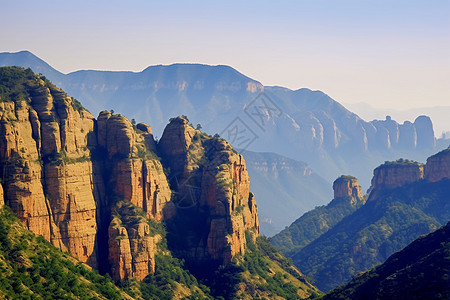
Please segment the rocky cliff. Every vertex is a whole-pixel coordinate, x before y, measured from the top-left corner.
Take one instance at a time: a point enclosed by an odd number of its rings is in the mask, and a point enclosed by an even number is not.
[[[26,227],[37,234],[42,235],[64,251],[68,251],[93,266],[97,265],[95,240],[97,231],[96,214],[97,209],[92,187],[94,180],[92,174],[92,164],[89,157],[90,153],[88,148],[95,142],[87,135],[94,130],[94,118],[86,111],[77,107],[77,103],[64,93],[39,76],[33,75],[31,71],[20,70],[22,83],[18,84],[16,69],[2,69],[1,77],[4,88],[1,96],[0,109],[1,113],[0,128],[0,165],[6,201]]]
[[[159,144],[163,159],[171,168],[170,178],[173,188],[177,191],[176,204],[176,214],[174,218],[174,226],[185,226],[185,236],[175,238],[186,240],[182,247],[178,248],[182,255],[193,261],[214,261],[228,264],[237,253],[244,254],[246,246],[246,231],[251,232],[255,238],[259,233],[259,223],[256,204],[253,194],[249,192],[249,180],[244,158],[234,150],[225,140],[212,138],[192,128],[186,119],[179,117],[172,120],[165,130]],[[200,232],[196,231],[196,226],[203,227]]]
[[[359,183],[358,179],[352,176],[348,176],[343,175],[334,181],[333,186],[334,195],[334,199],[338,198],[347,197],[352,197],[356,199],[362,199],[363,197]]]
[[[1,115],[0,126],[0,165],[6,202],[14,211],[26,228],[43,236],[63,251],[67,251],[93,267],[99,267],[96,253],[110,250],[101,245],[102,229],[108,228],[110,220],[115,220],[111,215],[110,208],[120,197],[143,209],[147,217],[161,221],[164,204],[170,200],[170,190],[160,162],[151,152],[155,147],[150,128],[141,125],[142,130],[135,130],[129,121],[121,116],[102,113],[97,121],[77,102],[42,77],[35,75],[30,71],[16,68],[5,68],[1,70],[2,90],[0,106]],[[131,262],[135,270],[132,276],[141,279],[155,268],[151,258],[148,269],[140,268],[136,259]],[[140,227],[135,230],[130,229],[129,240],[131,244],[145,236],[145,228]],[[131,254],[137,257],[150,251],[136,246],[131,248]]]
[[[375,199],[379,196],[379,193],[387,189],[391,189],[403,186],[403,185],[419,181],[424,178],[424,166],[418,162],[402,159],[392,162],[386,162],[382,165],[376,168],[373,173],[374,175],[372,179],[371,186],[371,190],[368,201],[371,201]]]
[[[450,179],[450,148],[442,151],[428,158],[425,168],[425,180],[432,182],[436,182],[440,181],[444,179]]]
[[[135,125],[123,116],[102,111],[97,120],[76,101],[41,76],[20,68],[0,68],[0,206],[5,202],[14,212],[26,228],[47,239],[62,250],[67,251],[92,266],[111,273],[114,279],[134,278],[141,280],[155,270],[155,254],[158,250],[157,243],[163,238],[149,227],[150,222],[158,222],[186,217],[185,210],[193,211],[203,216],[182,225],[189,229],[189,223],[204,222],[206,234],[191,244],[187,256],[208,261],[230,262],[236,254],[246,252],[246,232],[251,231],[253,239],[260,233],[255,198],[249,191],[249,180],[244,159],[223,140],[211,138],[188,125],[184,118],[176,118],[168,125],[159,147],[164,157],[164,166],[156,152],[158,148],[149,125],[142,123]],[[164,168],[169,170],[171,184],[177,194],[173,195]]]

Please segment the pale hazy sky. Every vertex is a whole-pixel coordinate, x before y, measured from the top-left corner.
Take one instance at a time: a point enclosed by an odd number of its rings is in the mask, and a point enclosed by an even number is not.
[[[304,87],[323,91],[338,101],[347,103],[366,102],[376,107],[405,108],[440,105],[450,105],[450,1],[428,0],[378,0],[366,1],[362,0],[258,1],[85,1],[41,1],[0,0],[0,52],[29,50],[57,69],[65,73],[81,69],[120,70],[140,71],[150,65],[180,62],[195,62],[215,65],[220,64],[230,65],[246,75],[266,85],[279,85],[295,89]]]

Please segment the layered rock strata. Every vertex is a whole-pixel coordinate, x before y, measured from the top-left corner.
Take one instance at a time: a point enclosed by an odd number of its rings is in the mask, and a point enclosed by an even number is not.
[[[425,180],[432,182],[436,182],[440,181],[444,179],[450,179],[450,148],[438,153],[428,158],[425,168]]]
[[[0,69],[0,177],[0,205],[9,205],[25,227],[50,241],[62,250],[69,252],[91,266],[110,272],[114,279],[134,278],[141,280],[155,270],[155,254],[158,250],[157,244],[162,237],[152,231],[148,223],[171,220],[184,215],[185,208],[202,217],[188,220],[188,227],[199,220],[204,223],[205,234],[197,236],[195,242],[188,245],[186,258],[198,258],[203,261],[230,262],[236,254],[245,252],[248,232],[253,239],[260,233],[255,197],[249,190],[249,180],[244,159],[225,140],[211,138],[188,125],[184,118],[175,118],[168,125],[158,147],[149,126],[141,122],[135,126],[125,117],[104,111],[100,113],[97,120],[76,101],[50,83],[42,76],[33,74],[30,70],[11,67]],[[175,193],[173,196],[164,169],[168,169]],[[164,165],[156,154],[157,148],[164,154]]]
[[[334,199],[338,198],[347,197],[352,197],[358,199],[362,199],[363,197],[359,183],[358,179],[352,176],[348,176],[343,175],[334,181],[333,185],[334,195]]]
[[[88,136],[94,130],[94,118],[86,110],[77,110],[71,98],[63,92],[37,76],[30,75],[22,97],[0,102],[1,117],[0,124],[0,155],[2,178],[5,188],[6,202],[13,210],[26,228],[43,236],[64,251],[69,251],[82,261],[96,267],[96,246],[95,242],[97,230],[96,215],[96,204],[92,190],[93,179],[89,148],[94,141]]]
[[[374,170],[374,175],[372,179],[371,192],[368,200],[370,201],[375,199],[382,190],[395,188],[422,180],[430,182],[436,182],[447,179],[450,179],[450,150],[446,149],[428,158],[427,163],[423,165],[417,162],[401,159],[394,162],[387,162]]]
[[[159,145],[164,161],[172,162],[171,167],[172,184],[183,197],[178,198],[176,213],[181,220],[188,214],[199,216],[202,220],[203,225],[206,229],[204,235],[193,238],[194,242],[189,242],[184,255],[196,261],[205,261],[212,260],[224,263],[230,262],[237,253],[245,254],[246,244],[246,231],[251,231],[254,236],[259,235],[259,223],[254,195],[249,192],[249,180],[244,158],[232,149],[226,141],[221,139],[214,139],[192,128],[185,119],[179,117],[172,120],[165,130]]]

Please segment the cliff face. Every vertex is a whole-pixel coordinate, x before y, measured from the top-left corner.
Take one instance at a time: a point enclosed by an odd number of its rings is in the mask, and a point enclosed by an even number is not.
[[[246,252],[246,231],[250,231],[253,239],[260,233],[255,198],[249,191],[249,180],[244,159],[226,141],[211,138],[188,125],[184,118],[176,118],[167,126],[159,147],[164,157],[165,167],[170,170],[170,178],[177,195],[172,194],[162,163],[156,154],[157,148],[149,125],[142,123],[135,126],[125,117],[102,111],[97,120],[76,101],[54,86],[43,77],[34,75],[31,71],[17,68],[0,68],[0,75],[0,182],[0,207],[5,203],[10,206],[25,227],[50,241],[62,250],[67,251],[92,266],[110,272],[114,279],[134,278],[141,280],[155,270],[155,254],[162,236],[153,232],[148,224],[165,220],[179,220],[186,217],[185,209],[199,216],[184,225],[195,238],[185,250],[186,257],[223,263],[230,262],[236,254]],[[203,222],[199,233],[189,223]]]
[[[425,168],[425,180],[432,182],[436,182],[445,179],[450,179],[450,149],[446,149],[428,158]]]
[[[379,194],[381,192],[386,189],[391,189],[403,186],[403,185],[419,181],[424,178],[424,167],[422,164],[415,162],[401,159],[395,162],[388,162],[378,167],[374,171],[374,175],[372,179],[371,186],[371,192],[368,201],[374,200]]]
[[[446,179],[450,179],[450,150],[446,149],[428,158],[425,165],[412,161],[401,159],[394,162],[387,162],[374,170],[374,174],[371,185],[371,192],[368,200],[371,201],[378,197],[381,192],[386,189],[391,189],[403,186],[403,185],[423,180],[430,182],[437,182]]]
[[[3,188],[0,184],[0,210],[4,205],[4,197]]]
[[[161,221],[164,204],[170,201],[171,194],[169,186],[164,173],[162,164],[151,151],[156,146],[149,126],[141,123],[139,127],[147,131],[135,130],[129,120],[120,115],[112,115],[108,112],[101,112],[98,119],[98,135],[99,147],[104,155],[104,168],[107,174],[105,178],[112,193],[116,196],[126,199],[146,212],[148,218]]]
[[[213,139],[189,126],[188,121],[182,118],[174,118],[166,128],[159,144],[164,161],[173,162],[184,162],[183,168],[172,164],[171,181],[179,196],[176,200],[176,214],[174,218],[175,226],[187,226],[186,235],[193,237],[184,245],[188,248],[179,250],[189,259],[197,261],[205,261],[212,260],[224,263],[230,262],[236,254],[245,252],[246,244],[245,232],[250,230],[255,237],[259,234],[259,223],[254,195],[249,192],[249,180],[245,162],[242,156],[234,151],[226,141],[219,139]],[[192,224],[190,218],[196,219],[194,223],[198,224],[204,228],[204,232],[199,234],[194,228],[189,228]]]
[[[42,235],[63,250],[71,252],[82,261],[96,266],[95,240],[97,231],[96,216],[96,205],[92,190],[93,179],[88,147],[93,142],[88,135],[93,132],[94,122],[93,116],[83,110],[77,110],[72,101],[66,94],[38,77],[28,74],[29,78],[24,88],[23,94],[12,99],[4,99],[0,104],[1,111],[0,132],[0,157],[3,183],[5,188],[6,202],[29,230]]]
[[[98,235],[106,234],[111,218],[111,207],[119,199],[127,200],[143,210],[148,218],[161,221],[164,204],[170,200],[171,193],[160,162],[150,151],[155,149],[155,143],[149,126],[141,123],[136,131],[129,121],[121,116],[102,113],[97,121],[73,99],[44,79],[26,70],[14,68],[6,68],[1,70],[3,92],[0,99],[0,162],[2,189],[5,193],[6,204],[10,206],[26,228],[44,237],[62,250],[67,251],[93,267],[98,267],[97,250],[108,254],[109,248],[98,249]],[[145,239],[145,224],[137,228],[128,228],[132,269],[131,276],[141,279],[154,270],[153,254],[155,242]],[[148,267],[141,267],[143,261],[147,261]],[[111,253],[115,253],[115,248],[111,248]],[[137,246],[141,241],[144,247]]]
[[[362,199],[363,197],[359,183],[358,179],[352,176],[342,176],[340,177],[334,181],[333,185],[334,195],[334,199],[345,197],[352,197],[356,199]]]
[[[151,236],[148,221],[137,213],[135,207],[130,203],[120,202],[115,208],[116,213],[108,228],[109,261],[111,266],[111,274],[113,279],[134,278],[138,280],[142,280],[150,273],[155,273],[155,254],[157,250],[156,244],[161,240],[161,236],[157,235]]]

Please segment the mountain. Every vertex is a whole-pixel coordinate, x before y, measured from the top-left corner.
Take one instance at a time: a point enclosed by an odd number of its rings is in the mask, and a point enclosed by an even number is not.
[[[312,170],[310,166],[303,162],[295,160],[273,153],[269,153],[244,151],[243,155],[245,158],[249,175],[251,179],[250,188],[266,197],[258,197],[259,218],[260,220],[261,230],[267,237],[275,234],[291,223],[302,213],[308,211],[325,202],[330,198],[329,192],[322,187],[330,185],[326,180],[322,178]]]
[[[47,63],[30,52],[28,51],[22,51],[14,53],[0,53],[0,66],[19,66],[30,67],[35,73],[39,73],[44,74],[50,78],[55,82],[60,82],[64,76],[64,74],[56,70]]]
[[[260,237],[258,210],[255,197],[249,190],[249,179],[245,161],[224,139],[211,137],[189,125],[187,119],[182,117],[171,118],[159,142],[155,141],[150,125],[142,123],[136,124],[119,114],[102,111],[96,119],[76,100],[58,88],[42,75],[35,75],[31,70],[14,67],[2,67],[0,71],[0,139],[1,201],[12,210],[24,228],[46,239],[55,247],[76,257],[79,261],[111,276],[114,281],[146,299],[153,298],[212,297],[233,298],[240,289],[252,288],[254,293],[291,298],[304,298],[319,291],[303,278],[300,272],[276,251],[269,251]],[[250,262],[255,255],[258,260]]]
[[[366,202],[367,198],[362,195],[358,180],[352,176],[341,176],[333,183],[334,195],[334,199],[328,205],[318,207],[306,213],[286,228],[271,238],[270,242],[280,250],[284,255],[291,256],[333,227],[344,218],[354,212]]]
[[[200,122],[207,132],[229,135],[229,125],[246,128],[248,132],[247,139],[232,142],[236,147],[267,152],[273,152],[306,161],[328,180],[336,178],[336,171],[346,171],[359,176],[368,176],[361,170],[351,171],[345,169],[356,168],[346,163],[346,159],[357,155],[364,159],[374,167],[381,162],[378,152],[386,156],[398,157],[403,153],[412,152],[412,158],[419,156],[425,159],[424,152],[431,154],[434,149],[434,135],[431,121],[423,116],[413,123],[398,124],[390,118],[383,122],[366,122],[320,91],[312,91],[307,89],[291,90],[280,87],[267,87],[227,66],[211,66],[195,64],[176,64],[168,66],[151,66],[141,72],[78,71],[57,77],[54,72],[42,73],[77,98],[82,99],[84,105],[95,114],[105,108],[120,111],[128,117],[151,122],[158,136],[167,120],[174,115],[188,115],[195,124]],[[22,59],[33,54],[27,52],[18,53],[0,53],[0,65],[11,64],[43,70],[44,64],[38,57]]]
[[[448,199],[450,192],[450,148],[428,158],[426,165],[412,161],[402,159],[392,162],[387,162],[375,169],[370,193],[366,203],[315,239],[310,239],[298,234],[299,239],[292,244],[303,246],[297,251],[285,250],[306,275],[314,279],[317,286],[323,291],[327,291],[350,280],[352,276],[384,262],[390,255],[406,246],[420,235],[428,233],[447,223],[450,218],[450,206]],[[293,226],[287,229],[294,232],[297,225],[295,221]],[[301,225],[307,215],[298,221]],[[285,248],[289,248],[290,243],[288,239]],[[284,241],[281,235],[278,240]]]
[[[188,115],[194,125],[200,124],[205,131],[211,134],[217,133],[228,140],[234,147],[255,152],[271,152],[305,162],[321,177],[330,183],[341,174],[352,174],[359,178],[364,189],[369,187],[371,175],[367,172],[386,160],[393,160],[399,157],[406,157],[423,162],[429,155],[448,146],[445,141],[436,145],[431,119],[421,115],[413,122],[398,123],[390,118],[382,121],[366,122],[322,92],[307,89],[291,90],[286,88],[265,86],[228,66],[212,66],[197,64],[180,64],[151,66],[140,72],[118,72],[83,70],[65,74],[60,73],[29,52],[23,51],[16,53],[0,53],[0,66],[13,65],[28,67],[43,74],[74,97],[80,99],[92,113],[97,114],[103,109],[119,111],[128,118],[151,123],[157,140],[161,136],[168,119],[177,115]],[[254,191],[262,203],[273,203],[273,198],[283,195],[286,210],[302,214],[309,205],[300,205],[296,195],[309,195],[308,203],[322,206],[331,195],[325,192],[317,193],[317,182],[310,185],[308,181],[295,191],[288,187],[276,184],[264,175],[255,177],[254,184],[259,187],[273,186],[274,190],[267,193],[267,189]],[[260,212],[264,217],[263,233],[270,235],[288,225],[293,218],[289,217],[286,222],[278,222],[278,215],[272,215],[275,206],[262,205]],[[287,194],[278,188],[286,188]],[[272,221],[272,226],[267,226]]]
[[[359,274],[349,283],[330,292],[322,299],[448,299],[450,296],[450,281],[449,277],[450,269],[450,222],[447,225],[425,236],[420,237],[405,248],[389,257],[386,262],[369,271]]]
[[[429,107],[411,108],[402,110],[392,109],[381,109],[375,108],[368,104],[364,103],[345,103],[344,106],[350,110],[353,111],[363,118],[373,120],[383,118],[388,115],[397,120],[410,120],[421,114],[428,115],[433,121],[433,126],[437,137],[440,137],[442,133],[450,132],[450,125],[447,117],[450,113],[450,106],[437,106]]]

